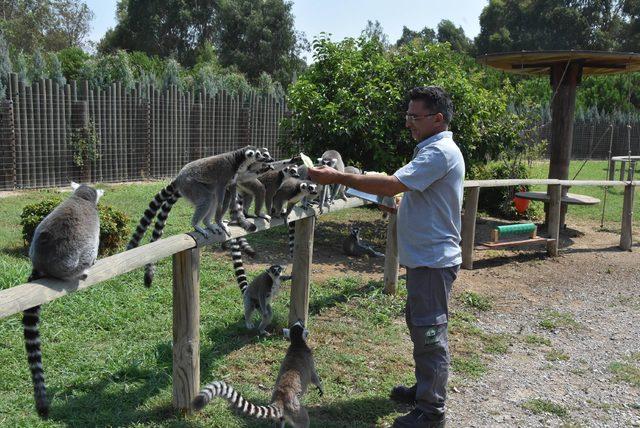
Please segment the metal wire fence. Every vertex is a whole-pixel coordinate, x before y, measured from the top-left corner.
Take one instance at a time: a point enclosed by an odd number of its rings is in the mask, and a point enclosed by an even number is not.
[[[163,91],[150,86],[127,89],[117,82],[105,90],[90,89],[86,82],[59,85],[44,79],[27,86],[11,75],[7,100],[0,100],[0,190],[68,185],[70,180],[85,182],[120,182],[173,176],[189,161],[242,147],[249,144],[268,148],[274,157],[283,157],[278,144],[281,135],[280,122],[287,110],[284,99],[255,93],[234,95],[223,92],[208,95],[203,88],[196,93],[179,91],[175,86]]]

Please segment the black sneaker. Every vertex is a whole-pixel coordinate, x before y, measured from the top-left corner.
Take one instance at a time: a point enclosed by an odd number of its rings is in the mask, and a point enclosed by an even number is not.
[[[430,415],[425,414],[422,410],[415,408],[409,413],[403,416],[396,418],[391,428],[445,428],[445,418],[444,413],[439,419],[435,419],[430,418]]]
[[[402,385],[395,386],[392,390],[390,394],[390,399],[399,403],[414,405],[416,402],[416,397],[417,385],[414,384],[413,386],[409,387]]]

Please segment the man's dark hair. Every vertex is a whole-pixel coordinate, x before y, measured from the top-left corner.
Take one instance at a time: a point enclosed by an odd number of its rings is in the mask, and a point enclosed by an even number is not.
[[[423,86],[413,88],[409,93],[409,97],[411,101],[422,100],[424,103],[425,107],[433,113],[440,113],[443,115],[445,123],[449,124],[451,122],[453,115],[453,103],[448,93],[438,86]]]

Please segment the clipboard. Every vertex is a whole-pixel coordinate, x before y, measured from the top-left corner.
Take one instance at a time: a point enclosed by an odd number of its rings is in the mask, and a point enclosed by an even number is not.
[[[397,208],[393,197],[385,196],[381,196],[364,192],[350,188],[345,189],[345,195],[349,197],[356,197],[362,199],[366,201],[385,206],[391,208]]]

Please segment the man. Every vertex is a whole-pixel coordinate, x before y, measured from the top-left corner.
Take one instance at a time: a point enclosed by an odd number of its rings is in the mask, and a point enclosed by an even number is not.
[[[406,321],[411,335],[415,365],[416,384],[411,387],[397,386],[391,391],[391,399],[416,405],[410,413],[395,419],[393,427],[443,427],[445,423],[445,403],[449,361],[447,330],[449,294],[461,263],[460,237],[464,171],[464,160],[448,129],[453,113],[453,106],[449,95],[441,88],[432,86],[414,88],[409,94],[410,100],[406,114],[406,126],[417,143],[412,160],[390,176],[345,174],[330,168],[309,168],[309,179],[321,184],[340,184],[366,192],[390,197],[405,192],[397,210],[398,247],[400,262],[407,270],[407,288]]]

